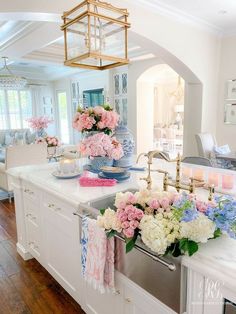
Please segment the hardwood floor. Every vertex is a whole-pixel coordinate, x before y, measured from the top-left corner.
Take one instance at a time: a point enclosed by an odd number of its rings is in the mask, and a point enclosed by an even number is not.
[[[85,314],[80,307],[73,299],[53,278],[35,259],[24,261],[18,254],[16,250],[16,230],[14,204],[9,204],[7,200],[0,202],[0,314],[54,314],[70,314],[74,313],[79,314]]]

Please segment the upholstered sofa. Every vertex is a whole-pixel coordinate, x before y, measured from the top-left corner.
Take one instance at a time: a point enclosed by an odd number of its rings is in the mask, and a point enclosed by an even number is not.
[[[17,144],[18,142],[22,144],[29,144],[33,143],[35,139],[35,135],[28,129],[8,129],[6,130],[0,130],[0,147],[5,147],[10,145]]]

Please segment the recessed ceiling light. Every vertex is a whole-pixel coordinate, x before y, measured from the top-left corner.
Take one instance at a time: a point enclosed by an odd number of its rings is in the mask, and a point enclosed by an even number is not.
[[[223,15],[228,13],[227,12],[227,11],[223,9],[221,10],[219,10],[218,13],[219,14]]]

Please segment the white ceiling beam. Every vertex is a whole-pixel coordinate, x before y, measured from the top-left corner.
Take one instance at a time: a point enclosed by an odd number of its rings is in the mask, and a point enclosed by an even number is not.
[[[61,14],[48,13],[32,12],[1,12],[0,15],[0,21],[22,21],[49,22],[54,22],[63,24],[62,23]]]
[[[1,52],[2,55],[6,55],[10,58],[20,58],[32,52],[33,51],[38,50],[42,48],[61,37],[62,36],[62,32],[60,29],[60,25],[56,23],[44,23],[43,25],[32,32],[19,40],[16,40],[13,44],[2,51]]]

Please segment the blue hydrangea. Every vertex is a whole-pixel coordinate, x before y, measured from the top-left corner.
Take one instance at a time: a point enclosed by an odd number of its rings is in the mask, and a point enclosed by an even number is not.
[[[176,200],[173,205],[173,212],[177,219],[182,222],[189,222],[197,218],[198,216],[198,212],[196,207],[195,202],[190,199],[186,192],[183,192],[180,199]]]
[[[225,232],[231,237],[236,239],[236,201],[233,197],[229,196],[217,196],[215,197],[215,201],[217,204],[216,208],[210,205],[209,205],[205,213],[211,221],[212,220],[216,225],[216,227]]]

